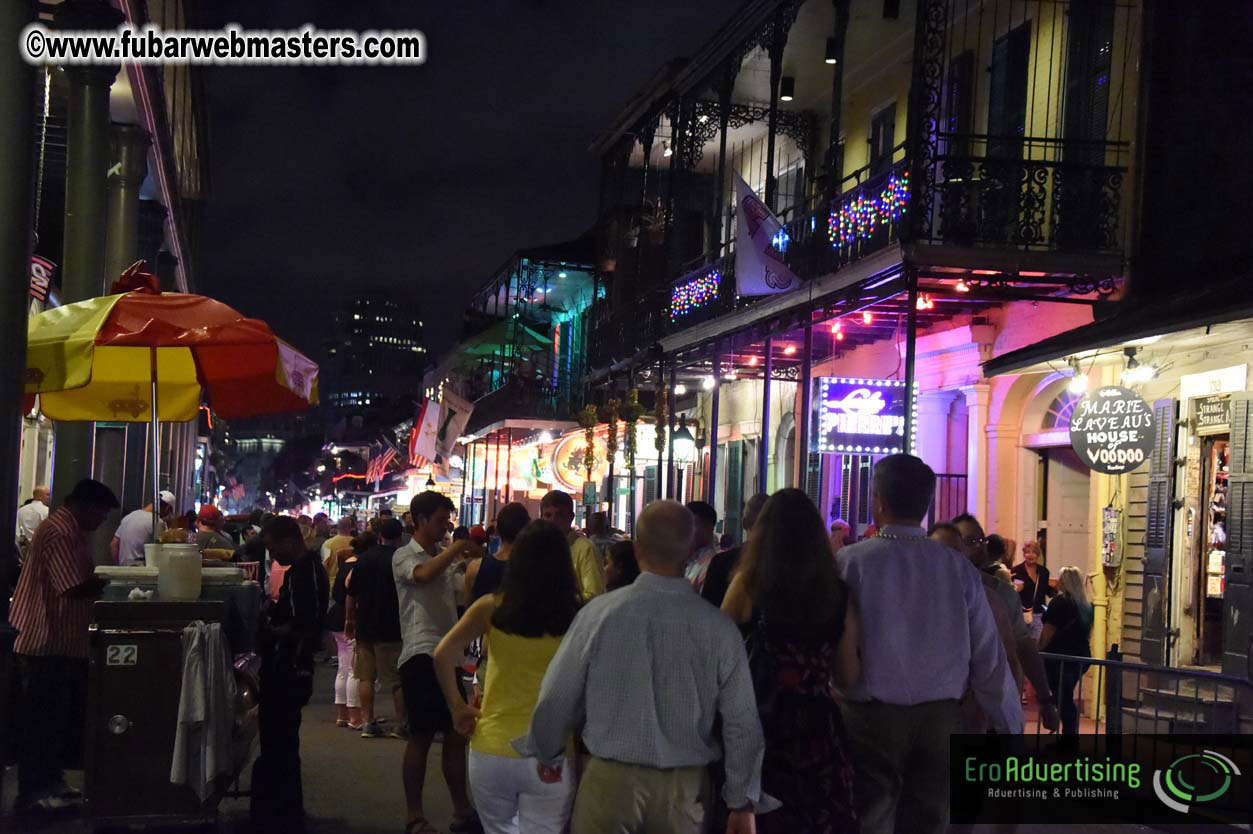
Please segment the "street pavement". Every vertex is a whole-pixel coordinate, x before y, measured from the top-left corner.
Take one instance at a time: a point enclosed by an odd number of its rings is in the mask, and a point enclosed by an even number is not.
[[[335,726],[333,700],[334,667],[319,666],[313,701],[304,709],[301,746],[305,800],[311,834],[400,834],[403,828],[405,809],[400,771],[405,742],[391,738],[361,739],[358,733]],[[436,826],[445,831],[451,818],[451,804],[439,767],[439,744],[434,745],[430,756],[425,802],[427,815]],[[1017,827],[1018,834],[1148,834],[1153,830],[1139,825],[1056,826],[1037,824]],[[90,829],[78,820],[63,820],[36,828],[7,816],[0,816],[0,831],[37,831],[49,834],[82,834]],[[247,831],[247,800],[227,800],[222,803],[219,831],[223,834],[242,834]],[[12,805],[17,773],[11,769],[5,779],[2,809],[7,813]],[[81,784],[81,773],[73,773],[68,776],[72,784]],[[991,834],[995,829],[980,826],[974,830],[980,834]]]

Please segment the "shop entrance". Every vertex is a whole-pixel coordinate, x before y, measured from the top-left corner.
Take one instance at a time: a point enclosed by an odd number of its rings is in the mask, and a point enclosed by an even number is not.
[[[1221,667],[1223,651],[1223,607],[1225,587],[1225,560],[1227,545],[1228,474],[1229,434],[1203,437],[1201,451],[1202,477],[1201,516],[1204,526],[1200,532],[1199,563],[1194,573],[1197,579],[1194,590],[1195,610],[1201,613],[1196,622],[1197,663],[1204,666]]]
[[[1051,576],[1055,578],[1063,565],[1076,565],[1085,573],[1091,550],[1091,534],[1089,522],[1089,470],[1070,447],[1050,447],[1036,450],[1041,458],[1041,486],[1038,504],[1038,535]]]

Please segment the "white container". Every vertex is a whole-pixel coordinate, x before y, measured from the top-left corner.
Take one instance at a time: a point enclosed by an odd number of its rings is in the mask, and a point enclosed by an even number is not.
[[[160,562],[162,544],[158,543],[146,543],[144,546],[145,560],[145,566],[151,568],[159,568]]]
[[[158,597],[164,599],[199,600],[202,584],[202,560],[198,547],[193,544],[166,544],[162,547],[158,578]]]

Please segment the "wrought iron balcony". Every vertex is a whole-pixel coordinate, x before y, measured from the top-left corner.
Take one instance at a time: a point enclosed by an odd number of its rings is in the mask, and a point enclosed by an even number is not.
[[[1000,139],[984,136],[957,136],[940,134],[940,152],[930,167],[931,191],[924,195],[926,211],[919,226],[919,241],[969,247],[1011,247],[1037,251],[1056,250],[1071,252],[1122,252],[1123,242],[1121,190],[1129,144],[1124,142],[1088,142],[1030,138]]]

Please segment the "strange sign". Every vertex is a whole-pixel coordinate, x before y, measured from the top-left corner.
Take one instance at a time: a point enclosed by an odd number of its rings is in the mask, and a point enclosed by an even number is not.
[[[897,453],[903,451],[906,408],[906,389],[904,381],[830,377],[821,377],[815,380],[815,430],[812,449],[820,453],[835,453],[848,452],[880,454]]]
[[[1129,389],[1119,386],[1106,386],[1089,393],[1076,403],[1071,417],[1070,432],[1072,447],[1084,464],[1095,471],[1107,474],[1118,474],[1133,471],[1149,459],[1154,447],[1153,414],[1150,405]]]
[[[1196,420],[1196,429],[1201,433],[1205,433],[1209,430],[1227,430],[1230,425],[1231,404],[1229,395],[1217,395],[1197,398],[1194,402],[1194,413]]]

